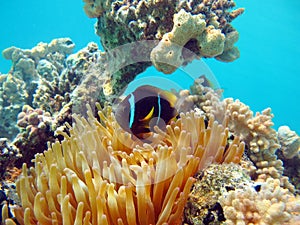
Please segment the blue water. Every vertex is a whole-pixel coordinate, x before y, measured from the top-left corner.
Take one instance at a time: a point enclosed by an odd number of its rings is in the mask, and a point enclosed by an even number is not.
[[[248,1],[236,0],[237,6],[246,8],[245,13],[233,22],[234,27],[240,32],[240,38],[237,44],[241,52],[241,58],[231,63],[224,63],[211,59],[205,61],[212,71],[224,91],[224,96],[238,99],[250,106],[254,112],[270,107],[275,115],[274,121],[276,130],[280,125],[287,125],[300,134],[300,93],[299,89],[300,73],[299,59],[300,51],[299,41],[300,37],[300,0],[282,1],[266,0],[262,1],[254,0]],[[76,51],[86,46],[88,42],[93,41],[100,45],[98,36],[94,34],[93,24],[97,20],[88,18],[82,8],[83,2],[71,0],[47,0],[41,1],[35,0],[29,1],[16,0],[12,1],[0,1],[1,12],[0,17],[1,24],[0,49],[2,50],[13,45],[22,48],[31,48],[39,42],[50,42],[53,38],[64,37],[70,37],[76,44]],[[0,56],[0,69],[1,73],[8,73],[11,63]]]

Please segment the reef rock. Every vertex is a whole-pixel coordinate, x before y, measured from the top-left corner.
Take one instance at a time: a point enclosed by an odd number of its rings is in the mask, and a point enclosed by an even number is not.
[[[100,36],[103,47],[108,51],[126,44],[139,41],[152,40],[158,41],[153,48],[152,44],[148,47],[151,51],[151,62],[158,70],[168,74],[174,72],[176,68],[189,62],[196,58],[205,57],[214,57],[218,60],[228,62],[233,61],[239,57],[239,51],[234,45],[238,39],[238,32],[230,25],[231,21],[244,12],[244,8],[232,9],[235,5],[234,1],[213,0],[191,1],[152,1],[148,0],[134,1],[120,1],[84,0],[85,4],[84,8],[87,15],[92,18],[97,18],[96,33]],[[142,67],[138,63],[135,67]],[[142,63],[145,67],[150,65]]]

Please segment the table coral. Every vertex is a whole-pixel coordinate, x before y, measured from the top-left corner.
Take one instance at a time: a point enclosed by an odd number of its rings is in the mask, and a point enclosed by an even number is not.
[[[201,1],[152,1],[148,0],[134,1],[113,1],[91,0],[84,0],[85,4],[84,8],[87,15],[93,18],[97,18],[96,31],[101,38],[102,45],[108,51],[125,44],[143,40],[158,40],[159,42],[151,53],[151,60],[154,66],[159,70],[165,73],[173,73],[177,67],[190,61],[198,57],[214,57],[219,60],[228,62],[233,61],[239,57],[239,50],[233,45],[238,39],[238,32],[230,25],[231,21],[245,11],[242,8],[231,10],[235,5],[234,1],[215,0]],[[185,54],[186,49],[193,53]]]

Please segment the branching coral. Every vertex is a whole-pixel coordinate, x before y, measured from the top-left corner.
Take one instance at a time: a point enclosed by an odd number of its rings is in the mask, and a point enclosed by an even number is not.
[[[221,100],[220,96],[215,91],[208,87],[204,87],[198,79],[195,83],[191,89],[192,91],[192,95],[198,96],[198,98],[194,98],[196,103],[208,116],[212,115],[219,121],[224,121],[224,116],[228,118],[228,126],[230,131],[235,135],[239,136],[243,140],[244,140],[249,149],[247,153],[249,157],[255,164],[257,168],[256,172],[256,179],[258,176],[261,180],[265,180],[269,177],[280,179],[282,177],[283,167],[282,161],[278,159],[276,152],[280,147],[276,131],[272,128],[273,124],[272,120],[273,116],[269,107],[260,113],[259,112],[254,115],[250,108],[246,105],[238,100],[233,100],[232,98],[228,98]],[[286,185],[288,185],[285,180]]]
[[[220,198],[220,201],[223,208],[226,219],[226,224],[230,225],[237,224],[243,225],[244,224],[263,224],[270,225],[293,224],[298,224],[300,220],[299,214],[300,210],[300,198],[293,195],[286,189],[280,188],[280,182],[278,179],[268,178],[266,182],[262,183],[261,188],[256,190],[252,187],[248,186],[243,189],[237,189],[228,193]]]
[[[66,139],[60,143],[56,142],[42,154],[37,154],[35,160],[35,168],[30,168],[30,174],[24,163],[21,179],[17,183],[17,187],[23,206],[15,208],[14,212],[19,223],[24,224],[120,224],[180,224],[184,207],[191,187],[194,181],[193,175],[200,169],[212,162],[239,162],[245,146],[237,137],[227,146],[228,129],[211,118],[206,129],[204,118],[193,111],[185,114],[181,114],[179,119],[166,126],[166,132],[159,129],[152,136],[153,142],[143,144],[139,139],[130,138],[130,134],[123,131],[116,121],[110,107],[98,112],[100,123],[96,119],[89,108],[87,120],[79,116],[74,116],[76,123],[73,128],[69,127],[70,136],[59,131]],[[7,219],[5,224],[14,224],[13,220]]]
[[[262,113],[257,113],[254,117],[252,111],[244,104],[238,101],[234,101],[231,99],[225,99],[224,102],[227,113],[230,119],[229,126],[234,133],[241,136],[244,141],[249,144],[249,155],[252,161],[254,162],[258,169],[256,173],[260,178],[264,180],[268,177],[271,177],[279,179],[281,177],[283,169],[282,161],[277,159],[276,152],[280,147],[276,131],[272,129],[273,123],[272,121],[273,115],[270,108],[263,110]]]

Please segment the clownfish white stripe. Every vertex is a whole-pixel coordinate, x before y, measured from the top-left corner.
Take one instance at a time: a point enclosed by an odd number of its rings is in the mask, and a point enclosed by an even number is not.
[[[134,95],[132,94],[130,94],[130,96],[128,100],[128,101],[130,105],[130,116],[129,127],[131,128],[134,121],[135,109],[135,102]]]
[[[156,124],[157,125],[158,125],[160,117],[161,117],[161,101],[159,93],[158,96],[158,118]]]

